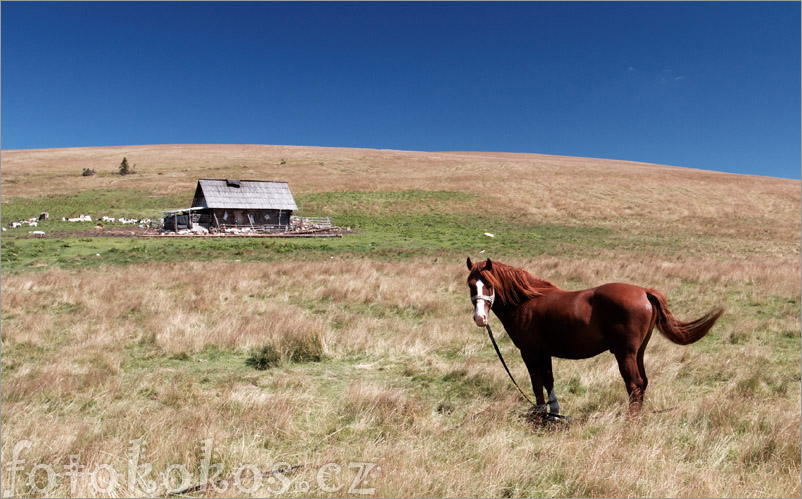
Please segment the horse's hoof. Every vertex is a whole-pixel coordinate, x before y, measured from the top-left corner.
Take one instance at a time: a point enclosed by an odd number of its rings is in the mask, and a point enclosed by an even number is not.
[[[547,413],[548,406],[544,404],[542,405],[535,405],[531,406],[527,412],[527,416],[545,416]]]

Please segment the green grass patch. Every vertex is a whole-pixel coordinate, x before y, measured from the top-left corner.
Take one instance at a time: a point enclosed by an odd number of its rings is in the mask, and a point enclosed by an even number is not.
[[[602,226],[552,224],[531,217],[494,215],[466,202],[465,193],[446,191],[330,192],[296,196],[300,214],[312,216],[331,216],[335,225],[353,229],[342,238],[269,239],[261,238],[223,238],[211,239],[187,238],[87,237],[93,223],[69,223],[60,221],[60,214],[107,214],[111,216],[151,216],[161,208],[187,205],[188,196],[154,197],[135,190],[89,191],[69,196],[14,199],[3,202],[3,221],[14,220],[47,211],[57,220],[41,223],[39,229],[49,234],[59,233],[59,238],[31,238],[26,227],[8,230],[3,234],[1,258],[4,273],[46,267],[76,268],[134,263],[225,260],[268,261],[279,259],[321,259],[336,255],[387,260],[400,260],[421,257],[461,258],[483,252],[494,259],[532,257],[544,254],[558,254],[564,257],[589,257],[606,248],[638,254],[659,250],[663,254],[687,253],[689,247],[709,247],[711,242],[697,240],[701,236],[646,232],[634,233]]]
[[[301,239],[228,238],[224,239],[87,237],[85,232],[93,224],[52,221],[42,223],[39,228],[48,233],[58,232],[61,237],[36,239],[29,237],[26,228],[12,229],[3,234],[2,255],[3,272],[53,266],[72,268],[147,262],[203,261],[218,260],[265,261],[289,258],[322,258],[337,254],[393,260],[429,255],[462,256],[484,250],[495,257],[510,255],[535,255],[557,250],[571,252],[571,247],[580,248],[608,245],[614,231],[604,228],[538,224],[455,210],[455,203],[464,196],[460,193],[444,191],[400,191],[375,193],[341,192],[299,196],[300,212],[312,215],[331,215],[336,225],[354,229],[343,238]],[[3,217],[14,220],[43,211],[50,211],[52,218],[66,212],[133,216],[151,212],[158,208],[181,205],[181,198],[148,197],[138,191],[91,191],[70,196],[11,200],[3,205]],[[484,236],[485,232],[492,233],[495,237]]]

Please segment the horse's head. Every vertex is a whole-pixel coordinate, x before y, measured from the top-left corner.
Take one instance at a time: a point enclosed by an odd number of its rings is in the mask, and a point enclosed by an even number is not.
[[[471,300],[475,308],[474,315],[474,321],[479,328],[488,325],[489,313],[495,299],[495,291],[491,285],[482,279],[481,271],[492,271],[492,263],[489,258],[484,262],[480,262],[474,265],[468,256],[467,262],[467,266],[470,272],[467,281],[469,287]]]

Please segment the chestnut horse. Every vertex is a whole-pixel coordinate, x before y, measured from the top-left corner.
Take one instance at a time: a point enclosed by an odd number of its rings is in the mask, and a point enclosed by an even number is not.
[[[719,308],[694,321],[678,322],[669,311],[665,297],[655,290],[624,283],[611,283],[581,291],[564,291],[548,281],[538,279],[525,270],[489,260],[474,265],[469,257],[466,264],[470,272],[467,280],[472,301],[475,306],[474,321],[479,328],[487,326],[489,310],[493,310],[522,356],[529,372],[537,405],[533,409],[537,413],[559,414],[559,405],[553,388],[552,357],[575,359],[590,358],[608,350],[615,356],[629,396],[630,415],[639,415],[648,382],[643,364],[644,352],[655,325],[667,339],[684,346],[704,337],[722,314],[724,309]],[[544,387],[548,395],[548,407],[543,392]]]

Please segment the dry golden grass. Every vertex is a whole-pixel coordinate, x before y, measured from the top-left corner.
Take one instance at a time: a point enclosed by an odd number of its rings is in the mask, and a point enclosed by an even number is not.
[[[219,279],[208,281],[206,264],[135,266],[74,273],[56,270],[3,278],[3,447],[24,438],[35,443],[26,455],[42,463],[67,464],[70,455],[80,454],[84,464],[110,464],[124,475],[129,441],[146,436],[148,460],[158,471],[178,462],[195,471],[199,465],[198,442],[211,437],[228,474],[247,463],[266,469],[279,462],[323,464],[371,461],[382,467],[373,479],[377,495],[400,495],[747,496],[783,496],[799,494],[799,366],[780,361],[767,334],[785,338],[798,334],[798,305],[787,305],[777,318],[755,319],[737,308],[741,298],[735,295],[725,322],[698,347],[681,348],[655,336],[645,361],[652,380],[647,397],[647,415],[636,424],[626,417],[625,392],[611,355],[582,361],[557,360],[555,370],[563,406],[579,420],[561,431],[532,428],[518,417],[524,410],[481,334],[472,323],[460,264],[384,263],[365,260],[260,264],[219,263]],[[627,280],[645,280],[667,291],[677,315],[687,316],[722,299],[727,290],[755,283],[750,300],[766,302],[777,287],[771,267],[708,286],[687,277],[692,265],[677,266],[665,277],[652,275],[646,265],[618,260],[568,262],[546,258],[523,263],[585,284],[612,271]],[[261,373],[244,368],[244,352],[216,359],[209,346],[235,353],[295,335],[323,334],[328,358],[324,363],[292,364]],[[751,320],[753,334],[731,342],[738,323]],[[504,346],[519,378],[526,377],[508,342]],[[454,432],[447,431],[489,405],[487,411]],[[78,495],[98,495],[89,481],[77,488]],[[292,477],[314,483],[317,467]],[[118,494],[125,495],[128,485],[121,476]],[[63,480],[57,494],[72,495]],[[452,384],[467,393],[454,394]],[[317,488],[307,493],[328,495]]]
[[[50,496],[148,496],[179,488],[179,465],[187,468],[194,486],[204,461],[203,442],[214,443],[210,460],[228,480],[250,464],[263,471],[298,464],[309,465],[286,475],[285,497],[361,495],[348,490],[364,462],[377,466],[356,486],[378,496],[501,496],[791,497],[800,495],[800,182],[731,175],[640,164],[531,155],[381,151],[261,146],[143,146],[123,148],[3,152],[3,197],[65,194],[73,190],[120,187],[164,194],[190,191],[198,177],[278,178],[290,181],[293,191],[440,189],[464,192],[502,217],[541,218],[549,222],[614,227],[622,232],[621,244],[578,259],[555,254],[506,260],[570,290],[619,280],[660,289],[679,319],[693,318],[720,304],[728,311],[707,338],[689,347],[677,347],[655,333],[645,357],[650,380],[642,419],[633,422],[626,414],[626,392],[611,354],[580,361],[554,360],[556,387],[564,411],[576,418],[572,424],[541,428],[520,418],[527,409],[510,384],[482,330],[472,325],[463,255],[391,261],[349,257],[311,260],[289,254],[286,261],[151,263],[70,271],[51,267],[2,276],[2,490],[28,496],[47,483],[44,468],[28,483],[34,465],[50,466],[60,475]],[[685,254],[629,252],[626,236],[654,233],[666,225],[675,233],[704,233],[708,244]],[[151,464],[157,487],[149,492],[128,476],[133,440],[141,463]],[[252,494],[247,481],[208,492],[212,496],[274,495],[279,484],[265,478]],[[270,344],[284,355],[279,365],[261,372],[246,365],[248,356]],[[506,357],[521,385],[529,385],[522,362],[495,319],[491,319]],[[133,176],[78,177],[83,166],[113,172],[124,154],[140,173]],[[109,485],[105,472],[79,474],[73,484],[64,473],[72,455],[89,472],[113,468],[118,483]],[[25,468],[14,476],[10,467],[15,443],[31,442],[21,454]],[[320,348],[321,362],[292,361],[291,352]]]

